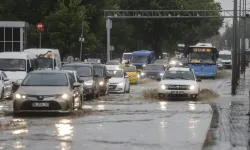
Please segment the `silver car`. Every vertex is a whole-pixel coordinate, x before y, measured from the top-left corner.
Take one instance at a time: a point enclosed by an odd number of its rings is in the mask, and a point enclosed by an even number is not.
[[[69,72],[65,71],[47,70],[37,70],[39,71],[34,71],[28,74],[22,82],[19,88],[14,95],[13,105],[14,113],[27,112],[56,112],[67,113],[72,111],[76,109],[80,109],[82,106],[81,95],[78,87],[82,85],[75,82]]]

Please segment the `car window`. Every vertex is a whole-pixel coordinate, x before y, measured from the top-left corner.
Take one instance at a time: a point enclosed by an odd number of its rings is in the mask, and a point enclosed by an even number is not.
[[[3,78],[7,78],[7,75],[3,72],[2,71],[2,76]]]
[[[112,71],[108,71],[108,73],[112,76],[110,77],[117,78],[123,78],[124,76],[124,75],[123,71],[118,70],[114,70]]]
[[[163,77],[163,79],[172,79],[181,80],[179,79],[184,80],[195,80],[195,77],[192,71],[181,71],[177,70],[179,71],[173,70],[169,70],[171,71],[166,71]]]
[[[75,82],[75,78],[73,74],[74,73],[68,73],[69,77],[69,81],[71,86],[73,86],[73,85],[76,81]]]
[[[62,70],[66,70],[77,71],[78,75],[81,77],[88,77],[92,76],[92,71],[91,67],[87,66],[65,66],[60,69]]]
[[[32,73],[28,75],[27,76],[22,83],[22,86],[68,86],[68,80],[66,74],[62,73]]]
[[[104,75],[104,68],[100,67],[94,67],[95,76],[96,75],[100,76],[98,77],[103,77]]]

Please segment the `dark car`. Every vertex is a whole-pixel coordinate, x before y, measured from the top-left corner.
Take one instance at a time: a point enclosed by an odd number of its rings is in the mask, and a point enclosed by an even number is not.
[[[21,84],[21,85],[15,94],[13,102],[14,113],[31,112],[56,112],[65,113],[70,112],[76,109],[82,109],[82,101],[79,89],[80,84],[73,81],[73,77],[69,73],[65,71],[43,70],[38,71],[34,71],[28,74]]]
[[[154,63],[154,64],[158,64],[163,65],[166,67],[168,66],[168,60],[164,59],[157,59]]]
[[[101,64],[93,64],[94,71],[96,76],[97,76],[100,90],[100,94],[103,95],[107,95],[109,92],[109,80],[111,77],[108,73],[105,65]]]
[[[144,72],[146,77],[149,78],[153,79],[157,79],[161,78],[164,74],[165,70],[166,69],[164,65],[158,64],[150,64],[146,66]]]
[[[80,82],[84,82],[84,89],[88,98],[88,99],[93,98],[99,97],[100,93],[99,83],[98,80],[98,76],[96,76],[94,70],[93,66],[89,64],[79,63],[70,63],[65,65],[60,69],[63,70],[68,70],[77,71],[78,74],[80,78]]]

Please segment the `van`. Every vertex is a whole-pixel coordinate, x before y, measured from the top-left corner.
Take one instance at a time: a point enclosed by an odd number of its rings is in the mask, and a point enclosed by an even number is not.
[[[35,54],[37,58],[37,63],[38,69],[43,69],[56,70],[60,70],[62,64],[60,54],[58,49],[50,49],[34,48],[30,48],[32,49],[28,49],[24,50],[24,52],[32,54]]]
[[[26,76],[29,72],[37,69],[36,63],[36,56],[33,54],[31,54],[23,52],[4,52],[0,53],[0,70],[4,71],[12,83],[14,88],[20,84],[20,83]]]
[[[223,64],[223,67],[229,69],[232,67],[232,52],[228,50],[222,50],[220,51],[219,52],[219,57]]]

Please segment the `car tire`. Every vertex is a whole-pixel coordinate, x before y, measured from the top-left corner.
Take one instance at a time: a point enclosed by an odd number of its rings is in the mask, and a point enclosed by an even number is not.
[[[5,99],[4,98],[4,88],[2,88],[1,96],[1,100]]]
[[[127,92],[128,93],[130,93],[130,85],[129,88]]]

